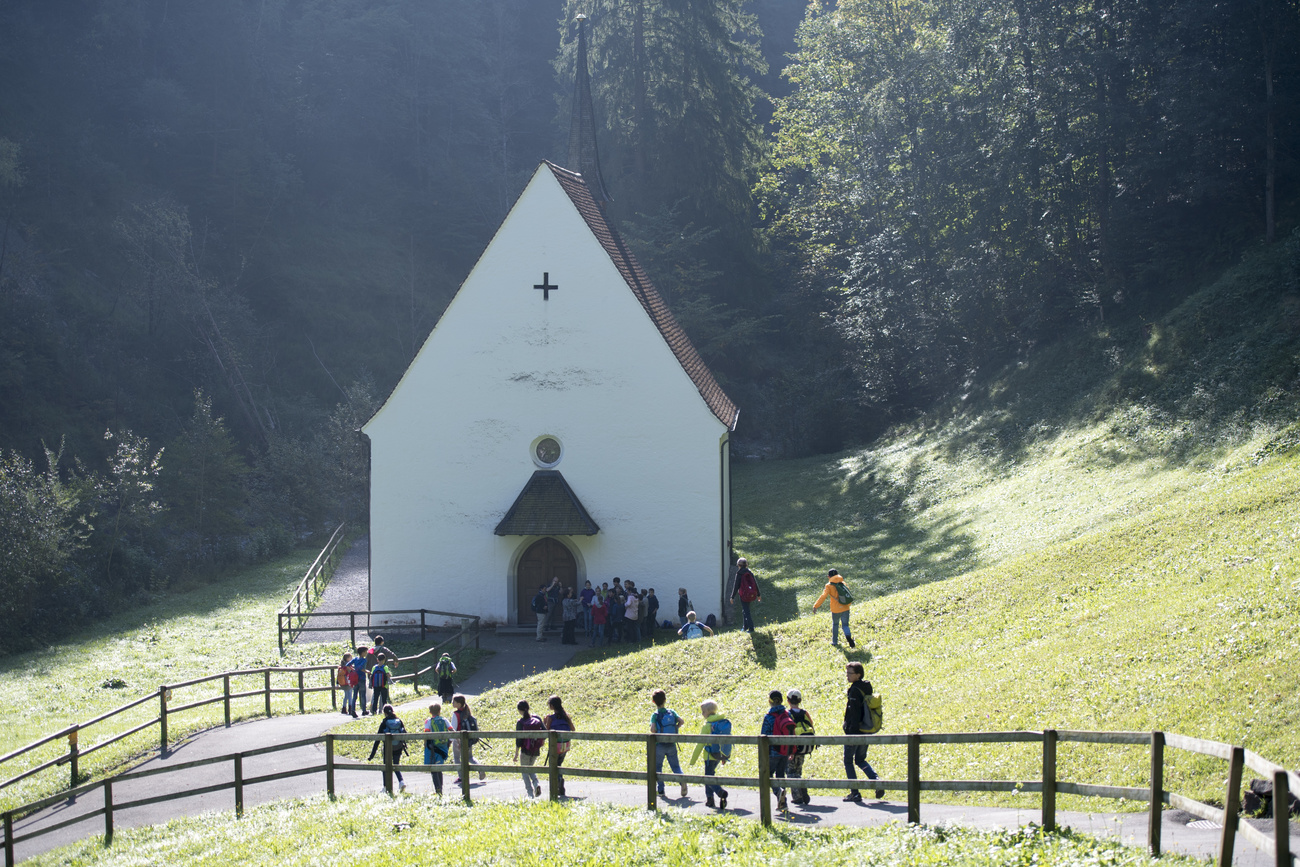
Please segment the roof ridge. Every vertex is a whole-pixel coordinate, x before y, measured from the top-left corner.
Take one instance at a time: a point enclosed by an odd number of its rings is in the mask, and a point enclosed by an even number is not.
[[[669,307],[616,229],[612,226],[579,173],[545,159],[544,164],[549,168],[650,318],[713,414],[730,430],[735,430],[739,410],[722,389]]]

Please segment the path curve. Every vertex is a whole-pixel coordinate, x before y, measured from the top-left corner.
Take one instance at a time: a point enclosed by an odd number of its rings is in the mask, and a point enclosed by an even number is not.
[[[175,746],[167,755],[144,762],[137,770],[151,769],[316,737],[344,721],[339,713],[315,713],[250,721],[202,732]],[[842,803],[838,796],[813,794],[812,805],[794,809],[785,823],[808,827],[836,825],[871,826],[906,821],[906,804],[869,800],[861,804]],[[115,802],[192,790],[233,780],[233,764],[223,763],[114,784]],[[1023,809],[922,804],[922,818],[928,825],[949,822],[976,828],[1018,827],[1039,821],[1037,798],[1028,795]],[[230,789],[115,812],[117,828],[144,826],[210,811],[233,811],[235,794]],[[1058,824],[1100,837],[1116,837],[1131,845],[1146,845],[1147,813],[1092,813],[1058,812]],[[1211,858],[1217,849],[1220,831],[1189,826],[1193,817],[1178,811],[1165,811],[1161,825],[1165,850]],[[279,774],[324,762],[323,745],[311,745],[243,760],[244,779]],[[245,787],[245,806],[318,794],[326,790],[323,771]],[[571,797],[645,807],[645,787],[569,777],[566,788]],[[16,845],[16,855],[20,860],[78,840],[103,834],[103,818],[94,818]],[[64,802],[15,822],[15,834],[49,826],[98,809],[103,803],[100,793],[88,793],[72,803]],[[522,799],[522,782],[516,774],[495,774],[485,782],[473,781],[471,795],[475,799]],[[350,771],[341,762],[335,778],[337,793],[365,793],[384,799],[379,773]],[[691,785],[689,797],[661,799],[661,807],[708,815],[714,812],[703,805],[702,786]],[[728,811],[757,820],[760,808],[756,790],[733,789]],[[1244,867],[1268,867],[1272,860],[1238,836],[1233,862]],[[406,797],[432,792],[431,779],[424,773],[408,772]],[[404,708],[416,713],[423,702],[410,702]],[[448,784],[455,775],[454,770],[447,774]],[[1293,852],[1300,840],[1293,837]]]

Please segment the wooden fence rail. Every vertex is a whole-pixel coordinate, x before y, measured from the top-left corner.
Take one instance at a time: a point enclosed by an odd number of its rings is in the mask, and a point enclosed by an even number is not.
[[[1272,856],[1276,867],[1296,867],[1291,850],[1287,793],[1298,780],[1294,773],[1235,746],[1163,732],[1137,733],[1039,731],[813,737],[672,735],[584,732],[546,732],[548,749],[546,765],[476,764],[472,770],[503,774],[546,773],[551,800],[558,800],[561,774],[567,777],[645,782],[647,809],[656,810],[658,784],[708,784],[757,788],[760,795],[760,821],[770,824],[772,787],[794,783],[772,775],[769,760],[771,749],[788,745],[907,745],[907,777],[903,780],[797,779],[799,788],[827,789],[863,786],[907,793],[907,822],[921,822],[921,791],[1041,792],[1041,825],[1048,830],[1056,830],[1055,797],[1057,793],[1151,801],[1152,820],[1148,848],[1155,857],[1161,855],[1160,808],[1164,803],[1222,824],[1223,830],[1216,864],[1230,866],[1236,833]],[[330,734],[250,751],[126,773],[37,801],[3,813],[4,849],[7,867],[15,864],[15,845],[84,821],[103,817],[105,846],[112,843],[115,814],[125,809],[231,789],[235,814],[242,817],[245,787],[283,778],[324,772],[327,795],[335,797],[337,776],[342,771],[381,773],[386,791],[393,793],[394,743],[425,741],[427,733],[382,735],[383,761],[378,765],[337,761],[336,743],[376,741],[374,734]],[[922,780],[920,774],[920,747],[924,744],[973,744],[1041,743],[1043,758],[1042,780]],[[1145,745],[1151,750],[1152,776],[1149,788],[1103,786],[1057,780],[1055,752],[1061,741],[1118,745]],[[657,773],[655,760],[656,744],[712,743],[751,746],[757,749],[757,777]],[[1221,809],[1163,790],[1164,747],[1223,758],[1230,763],[1225,806]],[[559,766],[557,745],[562,736],[565,741],[600,741],[645,744],[645,772]],[[113,784],[227,762],[233,765],[233,781],[123,802],[114,800]],[[1238,800],[1242,770],[1246,767],[1270,775],[1274,785],[1274,833],[1271,837],[1238,819]],[[14,819],[71,797],[97,790],[103,793],[103,806],[73,818],[20,834],[14,832]],[[325,762],[254,777],[243,776],[243,761],[249,757],[323,743]],[[460,763],[404,765],[400,769],[412,772],[459,772],[462,800],[471,804],[469,731],[446,733],[460,741]],[[516,740],[520,732],[479,732],[475,736],[484,739]]]
[[[341,556],[339,549],[344,538],[345,523],[341,523],[335,530],[325,546],[295,589],[290,598],[277,614],[279,652],[283,657],[286,632],[291,643],[296,635],[295,628],[300,632],[312,608],[330,579]]]

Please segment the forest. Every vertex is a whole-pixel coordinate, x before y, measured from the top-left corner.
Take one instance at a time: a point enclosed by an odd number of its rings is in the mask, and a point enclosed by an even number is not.
[[[78,623],[239,561],[269,556],[366,512],[366,447],[357,430],[400,376],[540,160],[565,161],[578,13],[589,15],[590,67],[610,213],[742,414],[732,445],[738,458],[823,454],[863,441],[1069,332],[1150,321],[1248,250],[1284,239],[1296,226],[1300,5],[1296,0],[1076,0],[225,0],[4,0],[0,5],[0,551],[0,605],[13,640]]]

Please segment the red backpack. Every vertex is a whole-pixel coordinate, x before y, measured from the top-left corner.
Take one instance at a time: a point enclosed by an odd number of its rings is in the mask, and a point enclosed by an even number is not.
[[[774,717],[773,736],[787,737],[797,735],[794,720],[788,711],[784,709]],[[780,754],[788,756],[797,754],[799,749],[798,745],[780,745],[775,748]]]
[[[742,601],[747,603],[756,600],[759,594],[756,582],[751,572],[747,571],[741,576],[738,590],[738,594]]]

